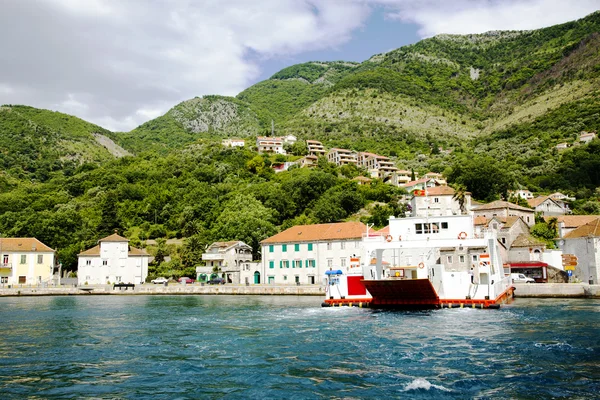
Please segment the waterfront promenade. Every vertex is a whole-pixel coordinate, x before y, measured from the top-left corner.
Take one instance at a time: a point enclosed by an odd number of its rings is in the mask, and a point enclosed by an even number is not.
[[[304,296],[325,296],[325,287],[321,285],[240,285],[231,284],[221,285],[207,285],[193,284],[189,285],[171,284],[167,286],[148,284],[136,285],[134,289],[115,288],[111,285],[85,286],[78,286],[38,287],[34,286],[0,287],[0,297],[7,296],[53,296],[76,295],[221,295],[281,295]],[[515,297],[552,298],[600,298],[600,285],[591,285],[584,283],[570,283],[566,284],[554,283],[547,283],[525,284],[516,284]]]

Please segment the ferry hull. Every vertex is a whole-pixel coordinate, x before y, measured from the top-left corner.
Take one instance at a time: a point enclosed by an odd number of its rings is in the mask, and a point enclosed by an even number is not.
[[[510,286],[495,299],[440,299],[431,283],[428,279],[414,279],[412,280],[365,280],[361,281],[372,296],[372,298],[334,299],[327,299],[322,303],[323,307],[349,306],[375,308],[398,309],[426,309],[449,308],[478,308],[482,309],[493,308],[499,308],[501,304],[509,302],[513,297],[514,287]]]

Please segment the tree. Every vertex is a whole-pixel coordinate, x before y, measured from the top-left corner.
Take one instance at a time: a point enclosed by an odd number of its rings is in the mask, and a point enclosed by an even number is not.
[[[465,186],[459,183],[454,185],[454,188],[455,192],[453,196],[453,199],[457,201],[459,203],[459,207],[462,215],[463,214],[467,212],[466,207],[465,207],[467,191]]]

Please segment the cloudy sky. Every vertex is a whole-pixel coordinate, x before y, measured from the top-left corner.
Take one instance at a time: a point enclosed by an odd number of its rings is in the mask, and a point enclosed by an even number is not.
[[[535,29],[580,18],[600,8],[600,0],[209,0],[0,0],[0,104],[25,104],[69,113],[116,131],[127,131],[148,120],[161,115],[180,101],[205,94],[233,95],[289,65],[312,60],[345,60],[362,61],[374,54],[384,52],[441,33],[479,33],[491,30]]]

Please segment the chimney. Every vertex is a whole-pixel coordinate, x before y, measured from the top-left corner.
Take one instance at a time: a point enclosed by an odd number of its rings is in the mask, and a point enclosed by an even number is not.
[[[564,234],[565,227],[565,223],[564,221],[560,221],[558,224],[558,234],[559,238],[563,238]]]

